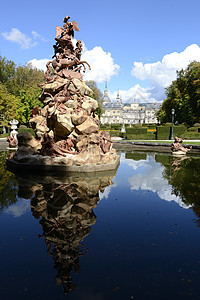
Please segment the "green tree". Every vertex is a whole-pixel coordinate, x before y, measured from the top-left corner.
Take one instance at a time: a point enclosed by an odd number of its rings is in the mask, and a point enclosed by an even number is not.
[[[6,86],[0,83],[0,125],[3,126],[9,126],[9,121],[13,119],[13,118],[17,119],[21,121],[26,121],[20,118],[20,113],[23,109],[21,105],[21,103],[20,98],[13,95],[8,92]]]
[[[200,105],[200,62],[193,61],[188,66],[185,70],[177,71],[177,78],[166,90],[166,94],[167,98],[164,101],[158,113],[159,115],[159,120],[163,123],[171,121],[171,111],[174,107],[176,115],[176,120],[180,123],[184,122],[190,125],[200,121],[200,109],[199,111]]]
[[[15,74],[16,66],[14,62],[10,60],[8,60],[4,57],[0,56],[0,82],[8,88],[10,80],[12,80]]]
[[[39,99],[39,95],[41,94],[41,88],[37,85],[44,82],[44,72],[31,67],[30,65],[24,66],[16,66],[14,62],[8,60],[0,56],[0,115],[0,123],[7,126],[9,121],[13,118],[15,118],[22,123],[28,124],[31,111],[33,107],[37,105],[42,106],[42,104]]]
[[[7,172],[6,163],[6,159],[8,155],[8,153],[1,151],[0,154],[0,211],[4,210],[3,209],[8,207],[13,204],[17,202],[18,199],[17,198],[18,186],[17,181],[14,175],[8,171]]]
[[[97,115],[98,113],[99,119],[102,113],[103,113],[102,106],[103,95],[100,90],[97,86],[96,82],[94,81],[85,81],[86,85],[93,91],[93,95],[91,97],[96,100],[98,101],[98,107],[96,111]]]

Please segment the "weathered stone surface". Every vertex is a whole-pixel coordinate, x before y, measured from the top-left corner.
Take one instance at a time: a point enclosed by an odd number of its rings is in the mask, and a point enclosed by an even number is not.
[[[60,77],[61,78],[59,78],[55,81],[52,83],[46,83],[43,87],[44,91],[47,92],[55,92],[62,88],[64,85],[68,83],[68,80]]]
[[[58,111],[55,112],[56,118],[56,124],[58,124],[65,128],[69,135],[69,133],[71,133],[74,128],[74,124],[73,126],[71,119],[71,115],[72,109],[69,108],[65,114],[60,114],[60,112]]]
[[[96,110],[98,106],[98,102],[94,99],[90,97],[86,96],[84,99],[84,101],[82,105],[82,109],[83,108],[87,111],[89,115]]]
[[[68,100],[65,104],[66,107],[71,108],[77,108],[78,104],[78,101],[75,99],[71,100]]]
[[[77,147],[78,152],[82,151],[82,150],[87,148],[88,144],[88,137],[86,136],[84,136],[81,140],[80,139],[76,145],[76,149]]]
[[[89,116],[82,124],[76,127],[77,131],[81,134],[86,134],[97,133],[99,129],[99,125],[95,122],[95,119]]]
[[[99,134],[92,133],[89,137],[89,143],[94,144],[99,144],[100,142],[100,138]]]
[[[79,125],[83,123],[86,119],[88,116],[88,115],[86,111],[87,110],[81,109],[77,112],[72,112],[72,118],[71,116],[72,122],[75,125]]]
[[[70,85],[70,89],[72,87],[75,91],[80,93],[83,96],[91,96],[93,95],[93,91],[85,84],[85,82],[75,78],[71,81],[73,81],[73,85]]]

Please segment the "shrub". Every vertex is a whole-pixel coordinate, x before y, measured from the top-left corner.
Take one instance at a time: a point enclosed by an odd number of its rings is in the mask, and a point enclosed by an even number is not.
[[[9,136],[9,133],[5,133],[3,134],[4,133],[0,134],[0,138],[5,138]]]
[[[111,124],[111,127],[110,128],[114,130],[121,130],[122,126],[122,124]]]
[[[35,138],[35,133],[33,129],[31,128],[19,128],[18,131],[19,134],[24,132],[28,132],[34,136]]]
[[[110,136],[113,137],[120,137],[121,135],[121,131],[117,130],[112,130],[114,131],[109,131]]]
[[[173,129],[174,133],[174,136],[177,136],[181,138],[185,138],[184,137],[186,131],[186,127],[183,125],[175,125]]]
[[[158,162],[165,166],[169,165],[171,161],[171,159],[169,155],[156,154],[155,160],[157,161],[155,162]]]
[[[136,135],[147,134],[147,128],[145,127],[137,127],[136,126],[127,128],[126,129],[127,136],[129,134],[133,135]]]
[[[156,139],[159,140],[166,140],[170,139],[170,126],[157,126],[156,129]]]
[[[184,136],[184,139],[189,139],[193,140],[194,139],[200,139],[200,133],[188,132],[186,132]]]
[[[151,133],[148,133],[144,134],[135,134],[137,135],[131,134],[126,134],[126,138],[129,140],[155,140],[156,136],[155,138],[155,134]]]
[[[192,126],[195,127],[200,127],[200,123],[196,123]]]
[[[125,153],[125,158],[128,159],[132,159],[136,161],[142,160],[146,160],[146,156],[148,156],[144,153],[140,153],[134,152],[136,153]]]
[[[198,127],[191,127],[187,129],[187,132],[196,132],[197,134],[198,130]]]

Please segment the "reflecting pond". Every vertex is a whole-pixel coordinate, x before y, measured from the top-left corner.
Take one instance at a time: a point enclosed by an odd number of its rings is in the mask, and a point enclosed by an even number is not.
[[[187,156],[180,158],[176,158],[168,154],[135,152],[119,153],[121,160],[118,170],[93,176],[37,176],[33,174],[20,174],[16,176],[6,170],[5,161],[8,154],[0,151],[0,235],[1,239],[0,248],[0,299],[140,299],[199,299],[200,269],[200,158]]]

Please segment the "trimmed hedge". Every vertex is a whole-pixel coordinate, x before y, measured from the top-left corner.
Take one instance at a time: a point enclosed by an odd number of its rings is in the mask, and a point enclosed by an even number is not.
[[[0,138],[5,138],[9,136],[11,134],[7,133],[2,134],[4,133],[0,134]]]
[[[122,124],[111,124],[110,128],[114,130],[121,130],[122,126]]]
[[[117,130],[112,130],[114,131],[108,131],[111,137],[121,137],[121,131]]]
[[[171,160],[171,157],[168,155],[156,154],[155,159],[155,161],[160,163],[165,166],[170,164]]]
[[[191,127],[187,129],[187,132],[196,132],[197,133],[199,128],[197,127]]]
[[[144,153],[140,153],[134,152],[136,153],[125,153],[125,158],[127,159],[131,159],[137,161],[142,160],[146,160],[147,155]]]
[[[24,132],[28,132],[34,136],[35,138],[35,133],[33,129],[31,128],[19,128],[18,131],[19,134]]]
[[[168,126],[157,126],[156,129],[156,139],[159,140],[169,140],[170,138],[170,128],[172,127]]]
[[[175,125],[173,128],[174,136],[177,136],[181,138],[184,138],[186,130],[186,127],[183,125]]]
[[[145,127],[128,127],[130,128],[126,128],[126,131],[127,135],[136,135],[147,134],[147,128]]]
[[[137,135],[131,134],[126,134],[126,139],[131,140],[155,140],[156,138],[155,134],[151,133],[147,133],[145,134],[135,134]]]
[[[100,125],[100,130],[109,130],[110,128],[110,126],[108,125]]]
[[[194,139],[200,139],[200,133],[186,132],[184,136],[184,139],[189,139],[193,140]]]

